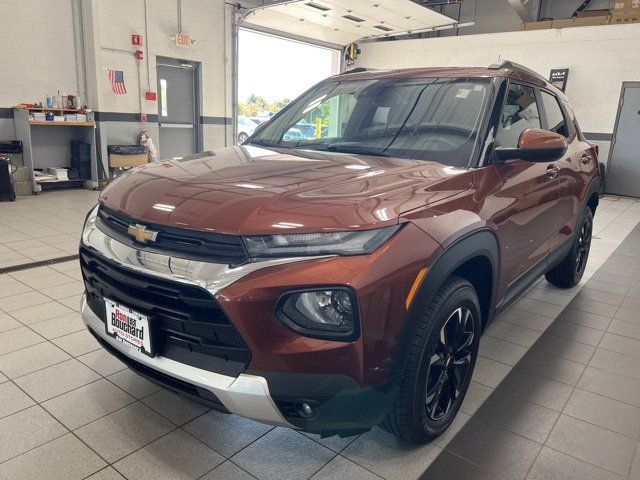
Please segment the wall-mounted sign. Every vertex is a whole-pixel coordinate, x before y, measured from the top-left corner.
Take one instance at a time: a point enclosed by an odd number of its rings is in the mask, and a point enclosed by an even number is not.
[[[190,47],[191,43],[188,35],[180,33],[176,33],[175,38],[175,44],[176,46],[185,47]]]
[[[132,34],[131,37],[131,44],[135,46],[142,46],[143,41],[142,40],[142,36],[138,34]]]
[[[550,83],[564,92],[566,89],[567,82],[569,73],[569,69],[552,69],[550,73],[549,81]]]

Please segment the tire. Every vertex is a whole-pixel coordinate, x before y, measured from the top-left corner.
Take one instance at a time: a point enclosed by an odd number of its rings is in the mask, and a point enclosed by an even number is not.
[[[452,276],[445,283],[420,315],[407,356],[399,392],[392,409],[380,426],[402,439],[415,443],[425,443],[442,434],[452,423],[466,394],[476,362],[481,328],[480,308],[477,293],[471,284],[464,279]],[[446,343],[454,343],[453,339],[467,346],[456,354],[452,354]],[[452,328],[461,324],[464,328],[460,331]],[[438,389],[441,393],[436,401]]]
[[[246,133],[243,132],[238,135],[238,145],[242,145],[243,144],[247,141],[249,137]]]
[[[582,278],[587,264],[590,248],[592,234],[593,220],[593,214],[590,208],[587,207],[582,217],[579,230],[577,229],[573,245],[570,251],[561,263],[545,274],[545,278],[552,284],[561,288],[570,288],[578,284]]]

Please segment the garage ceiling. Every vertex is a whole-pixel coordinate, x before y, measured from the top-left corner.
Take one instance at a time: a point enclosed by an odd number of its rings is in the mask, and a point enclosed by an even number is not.
[[[343,45],[365,38],[396,35],[414,31],[421,31],[446,26],[455,26],[456,20],[415,3],[410,0],[351,0],[344,2],[337,0],[301,0],[281,3],[257,8],[244,16],[242,26],[281,32],[293,36],[306,38],[313,42],[320,42]]]

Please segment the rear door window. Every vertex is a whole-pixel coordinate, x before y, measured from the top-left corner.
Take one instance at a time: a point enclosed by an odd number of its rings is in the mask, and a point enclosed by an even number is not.
[[[566,138],[569,138],[571,134],[565,117],[556,97],[542,90],[541,96],[545,111],[548,130],[562,135]]]

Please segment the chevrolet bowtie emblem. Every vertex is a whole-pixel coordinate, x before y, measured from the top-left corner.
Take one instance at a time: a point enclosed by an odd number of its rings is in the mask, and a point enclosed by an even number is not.
[[[130,236],[134,237],[136,241],[145,244],[150,241],[155,242],[157,238],[159,232],[155,231],[147,230],[146,226],[137,224],[135,225],[129,225],[127,232]]]

